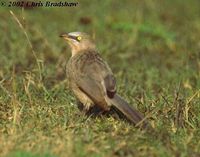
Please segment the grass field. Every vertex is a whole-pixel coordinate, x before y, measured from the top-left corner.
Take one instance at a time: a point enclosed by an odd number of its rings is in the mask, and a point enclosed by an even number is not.
[[[27,9],[0,7],[0,156],[15,157],[92,157],[131,156],[170,157],[200,157],[200,12],[199,8],[200,4],[199,0],[167,0],[163,1],[157,0],[145,0],[141,1],[133,0],[116,1],[112,0],[102,1],[81,0],[76,7],[53,8],[38,7],[40,8]],[[99,51],[103,57],[110,65],[117,79],[118,91],[127,101],[147,116],[156,132],[150,133],[137,129],[125,121],[111,116],[101,116],[94,118],[81,115],[76,105],[76,101],[69,89],[65,74],[65,65],[70,56],[70,51],[66,43],[58,37],[61,32],[83,31],[90,33],[95,38]]]

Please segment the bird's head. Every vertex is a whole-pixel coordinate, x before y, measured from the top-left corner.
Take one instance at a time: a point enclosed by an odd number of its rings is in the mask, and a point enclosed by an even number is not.
[[[92,39],[88,34],[81,32],[73,32],[69,33],[63,33],[59,36],[61,37],[65,40],[66,40],[68,44],[69,44],[72,51],[72,56],[76,55],[77,53],[82,52],[85,50],[92,50],[96,49],[96,47]]]

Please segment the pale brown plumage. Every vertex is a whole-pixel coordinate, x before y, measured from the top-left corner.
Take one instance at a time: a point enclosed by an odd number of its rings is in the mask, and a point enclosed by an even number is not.
[[[135,124],[139,123],[144,117],[142,114],[133,108],[124,100],[116,93],[116,82],[112,72],[107,63],[102,59],[100,55],[97,51],[95,45],[92,40],[87,34],[79,32],[74,32],[67,34],[65,33],[60,36],[67,40],[72,50],[72,56],[68,62],[67,67],[67,75],[69,80],[69,84],[72,90],[75,95],[83,105],[85,111],[87,111],[96,104],[99,107],[104,111],[109,111],[111,106],[114,106],[126,116],[129,120]]]

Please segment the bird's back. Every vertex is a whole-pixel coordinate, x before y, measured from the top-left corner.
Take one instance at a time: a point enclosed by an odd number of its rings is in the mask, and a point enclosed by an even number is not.
[[[92,78],[90,79],[95,79],[95,81],[101,81],[108,75],[113,75],[111,70],[105,61],[104,62],[100,55],[100,54],[93,50],[94,51],[90,50],[88,51],[80,52],[80,53],[72,57],[69,61],[67,65],[67,72],[68,76],[74,78],[72,79],[77,79],[77,76],[86,76]]]

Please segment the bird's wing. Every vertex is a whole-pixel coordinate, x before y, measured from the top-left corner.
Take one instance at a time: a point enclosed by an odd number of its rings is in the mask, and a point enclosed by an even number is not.
[[[116,82],[114,77],[109,67],[106,62],[103,61],[101,57],[97,54],[92,54],[94,55],[89,54],[89,56],[84,56],[83,63],[78,65],[80,65],[80,70],[76,75],[77,79],[76,83],[80,89],[81,90],[89,96],[95,103],[99,103],[103,101],[105,101],[105,96],[112,97],[114,96],[116,89]]]
[[[116,92],[116,80],[114,76],[110,74],[108,74],[104,79],[104,83],[106,91],[106,93],[109,98],[113,98]]]
[[[92,78],[87,76],[86,74],[85,76],[84,76],[80,79],[79,80],[78,82],[77,80],[77,84],[80,90],[86,94],[91,100],[97,104],[101,103],[103,100],[104,102],[103,98],[103,94],[104,96],[101,85],[93,79]]]

